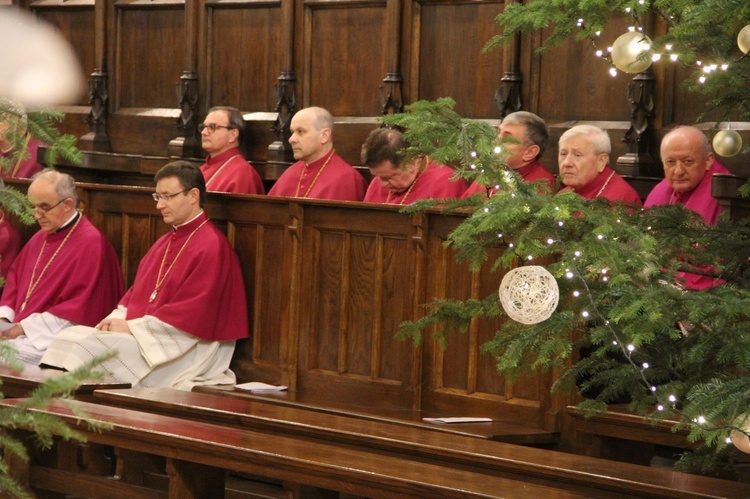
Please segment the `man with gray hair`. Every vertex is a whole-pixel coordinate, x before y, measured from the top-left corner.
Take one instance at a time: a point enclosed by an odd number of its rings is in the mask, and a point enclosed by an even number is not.
[[[532,113],[524,111],[519,111],[507,115],[502,121],[498,129],[498,135],[499,139],[510,138],[515,139],[519,143],[508,143],[504,146],[508,154],[505,161],[508,166],[521,176],[524,182],[537,182],[544,181],[551,190],[555,184],[555,177],[538,161],[545,151],[549,138],[549,132],[543,119]],[[465,198],[477,193],[482,193],[491,196],[496,190],[495,186],[483,186],[473,182],[463,196]]]
[[[280,196],[338,200],[362,201],[368,186],[363,176],[336,154],[333,144],[333,119],[329,111],[319,107],[308,107],[297,112],[293,117],[290,124],[291,135],[289,139],[296,162],[287,169],[279,178],[268,194],[274,196]]]
[[[46,169],[37,176],[28,188],[28,197],[35,218],[41,228],[29,241],[19,254],[8,273],[0,304],[0,322],[6,322],[5,327],[0,327],[0,338],[13,341],[19,352],[20,360],[37,365],[51,341],[62,329],[75,324],[96,325],[117,303],[123,293],[123,279],[117,256],[109,241],[85,216],[76,210],[77,200],[76,187],[71,176]]]
[[[613,201],[620,201],[641,207],[641,199],[637,192],[618,174],[609,165],[609,158],[611,150],[611,143],[607,132],[595,126],[589,125],[577,125],[564,132],[560,138],[558,156],[559,174],[565,187],[562,191],[571,190],[587,199],[592,199],[600,197]]]

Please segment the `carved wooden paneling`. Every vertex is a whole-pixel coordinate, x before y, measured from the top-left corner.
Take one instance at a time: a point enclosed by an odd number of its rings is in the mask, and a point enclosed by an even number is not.
[[[362,211],[355,209],[350,212],[330,207],[305,206],[302,252],[303,257],[300,302],[300,311],[305,311],[300,318],[299,337],[298,387],[328,397],[344,397],[355,401],[367,386],[369,402],[390,406],[416,404],[410,384],[416,353],[408,342],[396,342],[393,337],[400,321],[413,317],[414,301],[415,258],[420,258],[410,236],[413,229],[408,218],[393,211]],[[357,223],[358,216],[366,217]]]
[[[495,90],[499,87],[503,74],[502,51],[497,50],[487,54],[481,54],[482,47],[498,30],[491,20],[502,11],[503,3],[495,1],[475,2],[460,1],[456,2],[427,2],[418,2],[414,7],[412,53],[415,58],[412,65],[413,71],[411,75],[412,100],[423,99],[431,100],[448,96],[456,101],[456,109],[460,114],[477,118],[499,118],[499,112],[493,100]]]
[[[274,111],[275,104],[271,90],[279,74],[282,44],[278,27],[280,22],[280,2],[251,2],[227,5],[222,2],[207,2],[207,28],[205,81],[206,85],[206,107],[217,105],[231,105],[243,110],[262,111]]]
[[[116,4],[116,20],[115,89],[115,108],[177,108],[176,85],[183,72],[183,59],[185,39],[185,16],[182,4],[153,1],[148,3],[120,0]]]
[[[303,106],[314,105],[325,107],[336,116],[377,116],[379,108],[379,87],[386,72],[385,51],[385,1],[353,2],[339,1],[335,2],[306,2],[304,28],[304,73],[300,78],[304,83]]]
[[[59,30],[63,37],[69,40],[73,49],[78,57],[83,72],[86,79],[92,73],[96,65],[95,56],[95,37],[94,0],[85,1],[67,2],[63,0],[54,1],[46,0],[42,1],[31,2],[30,9],[40,18],[48,22]],[[80,97],[76,104],[88,104],[88,99],[82,87]]]

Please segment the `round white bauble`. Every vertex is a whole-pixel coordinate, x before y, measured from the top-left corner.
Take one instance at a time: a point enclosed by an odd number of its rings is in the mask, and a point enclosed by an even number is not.
[[[15,8],[3,8],[3,13],[0,17],[0,44],[3,48],[3,55],[0,59],[0,98],[19,102],[29,108],[73,103],[83,95],[84,87],[84,79],[78,58],[69,44],[52,25],[36,18],[32,15]]]
[[[627,73],[639,73],[649,68],[652,63],[652,58],[648,55],[652,50],[652,41],[643,33],[636,31],[625,33],[617,38],[612,47],[611,59],[614,65],[620,70]],[[645,57],[641,58],[641,54],[647,54]]]
[[[734,156],[741,151],[743,143],[741,136],[736,130],[719,130],[713,138],[712,144],[715,152],[719,155],[725,157],[729,157]]]
[[[730,438],[734,446],[739,450],[746,453],[750,453],[750,438],[744,433],[739,431],[733,430],[730,434]],[[750,420],[746,420],[740,424],[738,419],[735,424],[742,428],[746,433],[750,433],[750,428],[749,426]]]
[[[737,42],[739,48],[744,54],[748,54],[750,51],[750,25],[745,25],[740,31],[738,35]]]
[[[557,307],[559,296],[559,290],[557,282],[553,275],[542,266],[525,266],[513,269],[504,276],[499,288],[499,294],[501,305],[510,318],[523,324],[536,324],[549,318]]]

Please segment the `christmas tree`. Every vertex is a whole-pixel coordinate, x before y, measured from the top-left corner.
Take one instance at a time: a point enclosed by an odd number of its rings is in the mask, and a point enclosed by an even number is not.
[[[722,219],[714,226],[706,225],[699,215],[676,205],[642,209],[598,199],[590,202],[571,192],[550,194],[543,185],[525,183],[503,163],[505,142],[498,140],[496,130],[485,123],[461,118],[453,110],[453,101],[447,98],[432,102],[418,102],[407,107],[406,113],[384,117],[385,124],[402,127],[411,146],[406,152],[407,159],[425,155],[454,167],[461,176],[499,189],[489,200],[481,196],[439,205],[446,210],[461,209],[470,214],[447,240],[460,260],[468,262],[473,270],[492,268],[498,274],[498,284],[508,268],[544,263],[559,288],[560,304],[548,319],[527,323],[506,319],[482,350],[496,358],[498,371],[512,379],[540,368],[563,373],[553,389],[575,389],[577,385],[588,397],[580,406],[580,410],[604,411],[608,403],[628,400],[632,409],[654,419],[679,418],[692,439],[703,443],[703,450],[684,457],[682,464],[707,470],[732,463],[739,453],[727,442],[733,431],[741,436],[750,406],[750,274],[745,248],[750,238],[750,224]],[[482,300],[463,302],[440,300],[431,304],[424,318],[402,324],[400,335],[418,341],[427,329],[448,345],[450,334],[464,332],[475,318],[506,316],[495,293]],[[677,273],[687,271],[712,276],[726,283],[702,292],[684,288]],[[487,262],[490,248],[504,248],[497,260]],[[413,204],[408,210],[420,210],[436,204],[430,201]],[[576,351],[584,346],[589,354],[575,361]]]
[[[557,309],[534,320],[519,320],[512,311],[513,302],[522,308],[533,292],[548,295],[557,289],[541,289],[536,281],[526,277],[521,294],[502,306],[495,294],[474,302],[434,301],[423,318],[402,324],[399,335],[419,341],[427,330],[446,345],[451,334],[465,332],[470,322],[480,317],[507,317],[483,350],[496,358],[498,372],[511,378],[540,369],[563,373],[552,389],[578,389],[587,396],[578,408],[589,413],[606,410],[607,403],[629,401],[631,409],[650,419],[678,419],[689,432],[689,440],[701,443],[697,451],[683,455],[678,465],[686,469],[712,470],[733,464],[741,454],[732,443],[749,450],[750,420],[750,277],[746,250],[750,233],[750,223],[723,219],[710,227],[696,214],[675,205],[642,210],[601,200],[587,201],[571,193],[551,194],[541,185],[525,184],[503,161],[503,145],[492,127],[457,116],[450,98],[431,102],[416,102],[405,113],[383,118],[388,125],[403,127],[411,145],[406,157],[427,156],[454,167],[465,178],[499,189],[493,197],[440,203],[443,209],[462,209],[471,213],[447,240],[460,260],[470,262],[472,270],[491,267],[500,280],[509,268],[542,264],[554,277],[560,296]],[[750,57],[750,3],[744,0],[712,0],[614,1],[534,0],[523,3],[509,3],[496,19],[502,31],[484,49],[498,48],[520,34],[543,30],[542,52],[571,38],[592,42],[593,52],[612,73],[644,71],[653,63],[682,63],[691,73],[685,86],[708,96],[706,112],[717,120],[750,120]],[[631,35],[622,34],[625,45],[601,46],[601,36],[612,20],[624,16],[632,21]],[[704,273],[724,282],[703,292],[684,288],[679,272]],[[495,261],[487,262],[490,248],[499,246],[505,249]],[[409,210],[421,210],[435,203],[425,202],[410,206]],[[737,135],[732,137],[733,154],[738,154]]]

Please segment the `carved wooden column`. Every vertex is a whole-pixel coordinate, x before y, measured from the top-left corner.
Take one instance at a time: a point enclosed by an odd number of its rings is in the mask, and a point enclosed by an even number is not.
[[[265,171],[265,180],[276,180],[294,160],[288,139],[290,138],[290,121],[297,110],[296,95],[296,75],[294,68],[294,0],[281,0],[281,39],[283,44],[282,71],[274,87],[275,110],[278,114],[272,130],[275,134],[275,140],[268,148],[268,158]]]
[[[522,108],[521,94],[522,74],[520,71],[520,35],[515,35],[511,41],[503,47],[503,59],[505,63],[505,69],[503,77],[501,79],[501,87],[496,90],[495,97],[495,101],[500,111],[501,118]],[[510,4],[515,2],[515,0],[509,0],[505,2],[505,9]]]
[[[636,75],[631,81],[628,87],[628,99],[631,111],[631,120],[630,127],[622,140],[628,144],[628,152],[617,159],[616,168],[619,174],[635,176],[647,176],[659,173],[652,171],[657,164],[651,153],[651,134],[652,128],[651,123],[654,113],[654,101],[653,97],[655,76],[650,68],[645,71]]]
[[[185,157],[202,157],[202,152],[200,136],[198,132],[198,104],[199,100],[198,83],[198,76],[196,71],[197,59],[198,27],[198,11],[200,7],[198,0],[185,0],[185,47],[184,70],[177,85],[177,98],[181,113],[177,121],[177,127],[181,135],[170,141],[168,151],[170,156]]]
[[[398,42],[390,45],[390,50],[386,55],[388,72],[383,81],[384,85],[380,87],[381,114],[386,115],[403,111],[402,90],[403,79],[400,71],[401,35],[401,16],[402,0],[388,0],[386,7],[386,20],[387,40],[396,40]]]
[[[96,66],[87,84],[87,91],[91,109],[86,119],[90,132],[82,136],[79,141],[80,148],[98,151],[111,151],[111,144],[107,132],[107,125],[109,97],[108,93],[107,50],[107,10],[109,2],[105,0],[97,0],[94,7],[95,19],[95,52]]]

